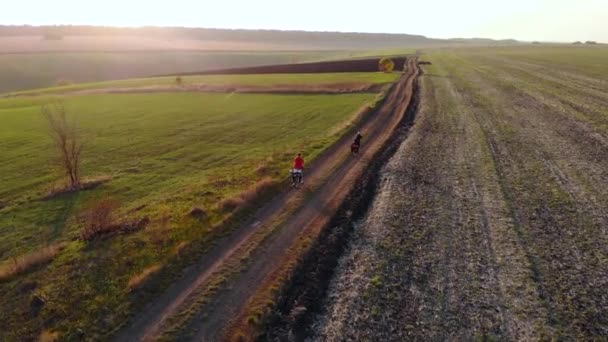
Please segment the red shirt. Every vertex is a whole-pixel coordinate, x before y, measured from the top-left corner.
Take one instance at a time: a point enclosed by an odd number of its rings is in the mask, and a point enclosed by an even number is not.
[[[294,160],[294,169],[298,169],[302,170],[304,167],[304,159],[300,157],[296,157]]]

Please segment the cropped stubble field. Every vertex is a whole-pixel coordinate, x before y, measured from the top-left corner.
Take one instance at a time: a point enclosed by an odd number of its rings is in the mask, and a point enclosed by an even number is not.
[[[426,58],[433,62],[423,77],[422,106],[411,135],[385,169],[385,180],[367,218],[362,224],[332,286],[326,315],[318,320],[317,336],[323,340],[364,339],[376,340],[493,339],[520,340],[553,339],[603,339],[608,332],[608,186],[608,48],[541,47],[532,48],[448,50],[431,53]]]
[[[6,339],[35,338],[42,329],[59,330],[71,337],[78,336],[80,328],[90,338],[111,332],[131,310],[136,297],[130,297],[127,282],[147,268],[155,268],[170,264],[187,242],[196,241],[208,243],[223,232],[212,228],[232,212],[217,205],[224,199],[237,195],[262,178],[278,182],[285,179],[294,153],[301,151],[309,162],[348,129],[362,107],[376,100],[377,94],[308,95],[170,93],[148,94],[111,94],[68,96],[63,99],[70,118],[76,122],[85,143],[82,168],[84,177],[111,177],[110,181],[95,189],[44,200],[40,199],[60,178],[52,164],[54,153],[40,109],[41,105],[56,98],[45,96],[20,97],[0,100],[0,197],[0,265],[9,266],[14,258],[39,250],[47,244],[67,243],[65,248],[50,265],[42,266],[0,284],[0,304],[4,308],[0,322],[0,336]],[[152,221],[144,231],[87,244],[80,241],[76,216],[87,203],[106,196],[121,203],[116,216],[121,220],[136,220],[147,216]],[[331,76],[270,76],[259,76],[258,82],[321,82]],[[40,313],[31,316],[30,301],[34,295],[43,297],[47,302]],[[367,77],[355,74],[353,78],[372,82],[394,78],[372,74]],[[202,208],[206,214],[202,221],[187,214],[195,207]],[[254,82],[255,76],[227,78]]]

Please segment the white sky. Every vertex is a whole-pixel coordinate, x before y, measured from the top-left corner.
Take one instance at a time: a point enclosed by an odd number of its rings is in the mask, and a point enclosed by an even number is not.
[[[0,4],[0,24],[80,24],[122,26],[187,26],[191,27],[291,29],[299,30],[377,32],[419,34],[434,38],[471,37],[482,37],[486,38],[555,41],[594,40],[608,43],[608,0],[385,0],[380,1],[334,0],[169,0],[165,1],[147,0],[7,0]]]

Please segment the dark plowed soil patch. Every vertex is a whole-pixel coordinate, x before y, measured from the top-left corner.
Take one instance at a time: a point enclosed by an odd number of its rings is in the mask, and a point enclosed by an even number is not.
[[[291,283],[284,288],[272,317],[265,329],[265,333],[259,337],[257,341],[303,341],[312,335],[311,327],[313,318],[322,310],[324,301],[330,281],[347,244],[357,221],[361,220],[364,216],[372,202],[382,174],[380,170],[391,157],[406,138],[414,121],[419,102],[418,85],[415,81],[412,100],[402,121],[399,129],[395,131],[387,143],[370,164],[368,169],[329,224],[328,229],[324,229],[319,238],[295,271]]]
[[[177,75],[202,75],[225,74],[264,74],[297,73],[325,73],[348,72],[374,72],[378,71],[379,58],[372,58],[370,59],[344,60],[336,61],[318,62],[291,64],[271,65],[255,67],[241,68],[223,69],[199,72],[183,73]],[[403,70],[407,57],[396,57],[392,59],[395,63],[395,70]]]

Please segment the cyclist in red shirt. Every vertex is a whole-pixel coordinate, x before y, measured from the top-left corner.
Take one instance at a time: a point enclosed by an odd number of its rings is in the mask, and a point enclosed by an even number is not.
[[[294,160],[294,169],[301,170],[305,169],[304,168],[304,160],[299,152]]]
[[[301,153],[298,153],[295,159],[294,160],[293,172],[297,175],[299,176],[299,181],[302,185],[303,183],[303,175],[304,163],[304,159],[302,158]]]

